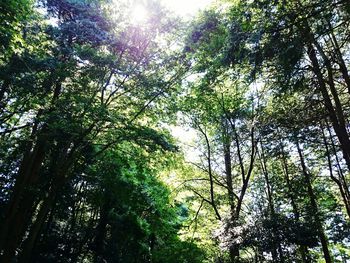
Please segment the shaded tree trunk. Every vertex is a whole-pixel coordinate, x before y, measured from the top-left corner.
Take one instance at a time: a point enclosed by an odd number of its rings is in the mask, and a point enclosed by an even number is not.
[[[324,142],[327,160],[331,179],[336,183],[339,189],[349,218],[350,218],[350,194],[349,189],[341,168],[339,164],[335,147],[333,140],[331,139],[331,144],[334,151],[334,154],[336,158],[338,169],[339,178],[336,177],[333,172],[333,168],[330,151],[325,133],[324,132],[324,128],[322,127],[321,126],[323,139]],[[330,136],[333,136],[332,135],[328,126],[328,130],[330,134]]]
[[[317,41],[312,34],[312,32],[307,24],[303,26],[306,28],[300,28],[302,35],[306,38],[307,44],[307,53],[312,65],[312,70],[316,77],[319,89],[322,95],[324,102],[325,107],[327,111],[333,127],[338,139],[340,143],[340,147],[343,153],[343,156],[350,171],[350,140],[347,132],[343,109],[342,109],[338,94],[335,88],[332,70],[330,63],[328,59],[325,55],[321,47],[317,42]],[[327,88],[327,83],[324,78],[317,55],[314,44],[318,50],[325,61],[329,82],[329,87],[335,103],[334,107],[332,100]]]
[[[35,192],[37,184],[39,180],[39,172],[45,156],[45,140],[39,140],[32,151],[28,150],[23,159],[14,188],[12,195],[6,210],[3,223],[1,228],[0,249],[3,254],[0,261],[6,263],[11,262],[19,245],[22,240],[23,235],[31,219],[32,212],[35,208],[36,192]]]
[[[258,152],[258,156],[260,161],[261,167],[263,173],[266,186],[268,203],[268,206],[271,218],[274,218],[276,214],[275,211],[272,188],[271,185],[268,171],[267,166],[267,164],[265,156],[263,146],[261,141],[260,144],[261,153]],[[277,250],[278,250],[280,254],[280,258],[284,257],[283,256],[282,248],[280,242],[278,242],[278,245],[273,248],[271,252],[272,252],[272,256],[273,262],[278,262]],[[279,261],[282,262],[284,261]]]
[[[94,243],[94,262],[97,263],[104,262],[104,261],[101,257],[102,254],[103,256],[104,246],[104,242],[106,234],[107,228],[108,219],[108,215],[110,207],[109,201],[107,196],[107,198],[101,208],[99,222],[96,228],[96,231]],[[104,194],[108,195],[108,193]]]
[[[288,193],[292,208],[293,213],[295,218],[297,222],[300,222],[300,213],[293,194],[293,190],[291,186],[289,171],[286,154],[285,153],[283,145],[281,145],[281,150],[282,168],[288,190]],[[312,262],[311,261],[309,254],[308,247],[305,245],[300,245],[299,248],[300,254],[303,262],[306,263]]]
[[[331,263],[333,262],[331,253],[330,253],[328,245],[328,241],[324,231],[323,226],[321,220],[319,216],[319,212],[316,195],[315,194],[312,185],[310,175],[306,166],[303,153],[298,140],[295,136],[295,141],[297,148],[303,173],[307,187],[307,190],[308,196],[310,200],[311,207],[315,222],[318,229],[318,235],[321,242],[323,254],[325,259],[326,263]]]

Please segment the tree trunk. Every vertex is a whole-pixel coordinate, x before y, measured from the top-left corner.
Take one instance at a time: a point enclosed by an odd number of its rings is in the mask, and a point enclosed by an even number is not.
[[[236,220],[235,215],[235,203],[233,190],[232,173],[231,152],[231,142],[230,137],[228,133],[228,129],[226,124],[225,122],[223,129],[224,129],[223,136],[223,144],[224,154],[225,170],[227,187],[229,200],[230,210],[230,219],[234,225]],[[239,248],[237,244],[232,244],[229,249],[230,258],[232,263],[236,262],[236,258],[239,257]]]
[[[57,194],[66,182],[68,178],[67,177],[68,172],[72,164],[74,159],[72,155],[73,149],[70,154],[67,154],[67,146],[65,146],[70,144],[65,142],[66,145],[61,148],[61,154],[57,154],[58,161],[53,163],[52,176],[53,178],[51,184],[50,189],[46,197],[43,201],[36,216],[35,220],[31,226],[27,239],[24,242],[22,252],[19,258],[19,263],[23,262],[24,263],[29,262],[31,258],[33,249],[36,242],[39,236],[41,230],[46,220],[47,216],[49,212],[52,208],[56,199]]]
[[[263,146],[261,141],[260,144],[261,154],[257,153],[260,160],[261,167],[266,185],[267,192],[268,206],[270,214],[270,218],[274,218],[276,214],[275,211],[273,195],[272,189],[271,187],[269,175],[267,167],[267,163],[266,161]],[[278,242],[278,245],[273,247],[272,252],[271,250],[273,262],[278,262],[277,250],[279,251],[280,255],[280,257],[283,257],[283,253],[282,248],[280,242]]]
[[[340,174],[340,178],[336,178],[333,172],[332,163],[330,155],[330,151],[325,133],[324,134],[324,129],[321,124],[322,133],[325,147],[328,165],[331,179],[337,184],[341,194],[347,213],[349,218],[350,218],[350,195],[347,183],[344,176],[343,176],[340,165],[338,163],[338,169],[339,169],[338,173]],[[332,146],[335,151],[335,147],[332,138],[331,140],[331,144]],[[336,155],[336,150],[335,152],[335,157]],[[330,136],[332,136],[331,134],[330,132]]]
[[[341,72],[347,87],[348,94],[350,95],[350,78],[348,70],[345,62],[338,42],[335,35],[334,34],[333,29],[330,22],[328,22],[328,24],[330,32],[330,37],[332,41],[332,43],[334,50],[335,55],[336,53],[336,58],[338,59],[337,63],[339,66],[340,72]]]
[[[214,181],[212,167],[211,147],[209,139],[207,134],[206,131],[201,128],[200,125],[197,125],[198,128],[204,137],[206,143],[207,151],[207,157],[208,171],[210,186],[210,200],[209,202],[213,208],[215,213],[218,220],[221,220],[221,217],[217,208],[215,200],[214,191]]]
[[[40,233],[48,214],[52,207],[54,203],[56,192],[50,192],[48,197],[44,200],[39,209],[38,213],[34,222],[30,230],[27,238],[24,242],[22,252],[19,258],[18,263],[23,263],[30,262],[31,260],[32,252]]]
[[[99,222],[96,228],[96,233],[94,243],[94,262],[97,263],[104,262],[102,258],[101,259],[101,255],[103,255],[104,247],[104,242],[106,234],[107,228],[108,219],[108,215],[110,207],[110,203],[108,199],[108,193],[105,193],[106,198],[104,201],[104,203],[101,208]]]
[[[306,166],[305,160],[297,138],[295,136],[295,141],[297,148],[303,173],[307,187],[307,190],[310,201],[311,207],[313,211],[312,212],[316,225],[318,229],[318,235],[321,242],[323,254],[325,259],[326,263],[332,263],[332,257],[328,247],[328,241],[324,231],[323,226],[321,220],[319,216],[319,212],[318,208],[317,199],[312,186],[310,175]]]
[[[315,44],[322,57],[323,52],[316,40],[314,38],[311,32],[311,30],[306,24],[305,28],[301,28],[302,35],[307,39],[307,51],[309,59],[311,60],[312,68],[317,80],[318,86],[324,100],[325,107],[332,123],[332,125],[340,143],[340,147],[343,153],[343,156],[350,171],[350,142],[346,127],[346,123],[337,92],[335,89],[331,66],[330,67],[329,62],[326,57],[324,57],[330,81],[329,84],[333,98],[336,104],[336,107],[333,106],[333,103],[327,89],[327,85],[322,73],[316,52],[313,46]]]
[[[288,194],[291,202],[293,212],[295,220],[300,223],[300,213],[294,197],[293,194],[293,190],[291,186],[290,180],[289,171],[287,160],[284,149],[282,144],[281,149],[281,155],[282,161],[283,171],[287,186],[288,190]],[[299,251],[302,259],[302,262],[307,263],[311,262],[309,255],[308,247],[304,245],[300,245],[299,247]]]
[[[6,210],[3,223],[1,228],[0,249],[4,255],[0,258],[3,263],[11,262],[19,245],[22,240],[22,237],[31,219],[32,212],[35,207],[36,194],[35,191],[39,178],[39,172],[45,156],[45,142],[40,140],[37,143],[32,152],[28,151],[24,157],[21,166],[19,170],[18,177],[15,184],[13,193]]]

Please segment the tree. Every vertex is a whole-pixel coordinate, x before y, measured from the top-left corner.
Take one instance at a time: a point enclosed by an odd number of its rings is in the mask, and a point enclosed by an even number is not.
[[[129,24],[116,30],[118,21],[124,14],[112,21],[104,9],[106,6],[98,2],[74,1],[40,1],[48,16],[58,20],[56,24],[35,24],[34,30],[24,26],[25,34],[33,36],[32,46],[39,40],[34,35],[38,29],[40,38],[43,43],[38,50],[27,47],[20,61],[29,60],[23,72],[11,72],[13,82],[3,79],[3,84],[7,87],[5,91],[7,104],[4,104],[4,111],[10,113],[5,117],[4,132],[14,154],[10,162],[17,163],[7,169],[9,182],[15,178],[14,185],[5,190],[8,196],[2,219],[2,228],[0,242],[3,263],[11,261],[18,247],[23,246],[21,260],[26,261],[47,217],[64,185],[70,182],[75,171],[86,164],[86,158],[90,161],[112,146],[127,140],[141,140],[142,135],[151,140],[157,140],[154,130],[140,124],[138,120],[150,104],[169,91],[182,71],[181,67],[170,69],[178,60],[170,54],[165,52],[154,58],[152,53],[158,51],[159,45],[154,36],[158,34],[166,35],[171,21],[167,20],[156,25],[150,20],[144,29]],[[26,85],[32,85],[33,89],[29,93]],[[153,16],[162,15],[159,8]],[[24,241],[27,230],[29,235]],[[16,125],[25,121],[25,125]],[[92,152],[95,147],[99,149]]]

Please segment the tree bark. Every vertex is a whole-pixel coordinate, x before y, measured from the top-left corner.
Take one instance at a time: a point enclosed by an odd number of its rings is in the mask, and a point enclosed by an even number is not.
[[[294,216],[295,220],[300,223],[300,213],[293,194],[293,189],[292,189],[290,180],[289,171],[286,154],[285,153],[283,145],[282,144],[281,149],[282,167],[288,190],[289,199],[290,199]],[[304,245],[300,245],[299,248],[300,253],[302,260],[302,262],[307,263],[311,263],[310,257],[309,254],[308,247]]]
[[[328,245],[328,241],[323,228],[323,225],[319,216],[319,211],[317,202],[317,198],[314,192],[311,181],[310,174],[307,169],[302,150],[299,143],[298,139],[295,137],[295,141],[297,148],[300,160],[301,168],[302,166],[302,172],[304,176],[307,187],[307,190],[310,201],[311,207],[313,211],[312,212],[316,225],[318,229],[318,235],[321,242],[323,254],[325,259],[326,263],[331,263],[333,262],[331,253],[330,253]]]
[[[339,96],[334,84],[333,70],[329,60],[323,51],[322,47],[316,40],[310,27],[307,22],[308,21],[303,21],[302,24],[298,25],[299,31],[301,35],[305,40],[306,50],[307,48],[307,54],[311,62],[313,72],[317,80],[319,90],[323,98],[325,107],[327,111],[331,121],[332,125],[340,143],[340,147],[343,153],[343,156],[350,171],[350,141],[348,133],[347,133],[345,116],[339,99]],[[327,83],[323,75],[317,55],[316,51],[314,47],[315,46],[325,63],[328,76],[329,87],[335,103],[335,106],[333,105],[332,98],[329,93],[327,87]],[[302,4],[299,2],[300,8],[302,8]]]
[[[35,190],[39,179],[39,172],[45,156],[45,144],[44,140],[39,140],[32,151],[29,150],[23,159],[13,191],[12,197],[7,207],[1,229],[0,250],[3,254],[0,258],[3,263],[11,262],[19,245],[22,240],[22,237],[31,219],[32,212],[35,208],[34,205],[36,198]]]
[[[338,167],[339,170],[338,173],[340,174],[340,178],[336,178],[333,172],[333,168],[330,151],[327,140],[324,130],[324,129],[321,124],[323,141],[324,141],[325,148],[329,171],[331,179],[336,183],[340,191],[346,210],[349,218],[350,218],[350,194],[347,183],[344,176],[342,174],[341,168],[339,164]],[[332,138],[331,141],[331,145],[335,148]],[[336,152],[335,150],[335,154],[336,156]],[[330,136],[332,136],[331,133]]]
[[[201,125],[197,125],[198,128],[204,137],[206,143],[207,151],[207,156],[208,172],[210,184],[210,203],[213,208],[217,218],[219,219],[217,220],[221,220],[221,216],[220,215],[216,205],[214,193],[214,180],[213,176],[212,165],[211,148],[208,136],[205,130],[204,130],[199,126]]]
[[[262,171],[266,185],[268,204],[269,211],[270,215],[271,220],[272,219],[276,216],[275,209],[273,195],[268,171],[267,166],[267,164],[264,152],[263,146],[261,140],[260,142],[260,146],[261,152],[259,155],[259,151],[257,151],[261,166]],[[279,241],[277,241],[278,245],[273,247],[272,252],[271,250],[273,262],[284,262],[282,261],[284,260],[278,261],[277,250],[279,251],[280,257],[281,258],[283,258],[283,251],[281,245]],[[276,237],[274,237],[275,242],[276,241]],[[274,234],[276,233],[271,233]]]

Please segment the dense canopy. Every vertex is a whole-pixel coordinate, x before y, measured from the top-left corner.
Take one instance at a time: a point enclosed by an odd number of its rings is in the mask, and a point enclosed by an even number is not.
[[[0,2],[0,263],[54,262],[135,263],[225,263],[252,262],[350,262],[350,2],[346,0],[218,0],[193,16],[184,17],[172,11],[160,0],[8,0]]]

